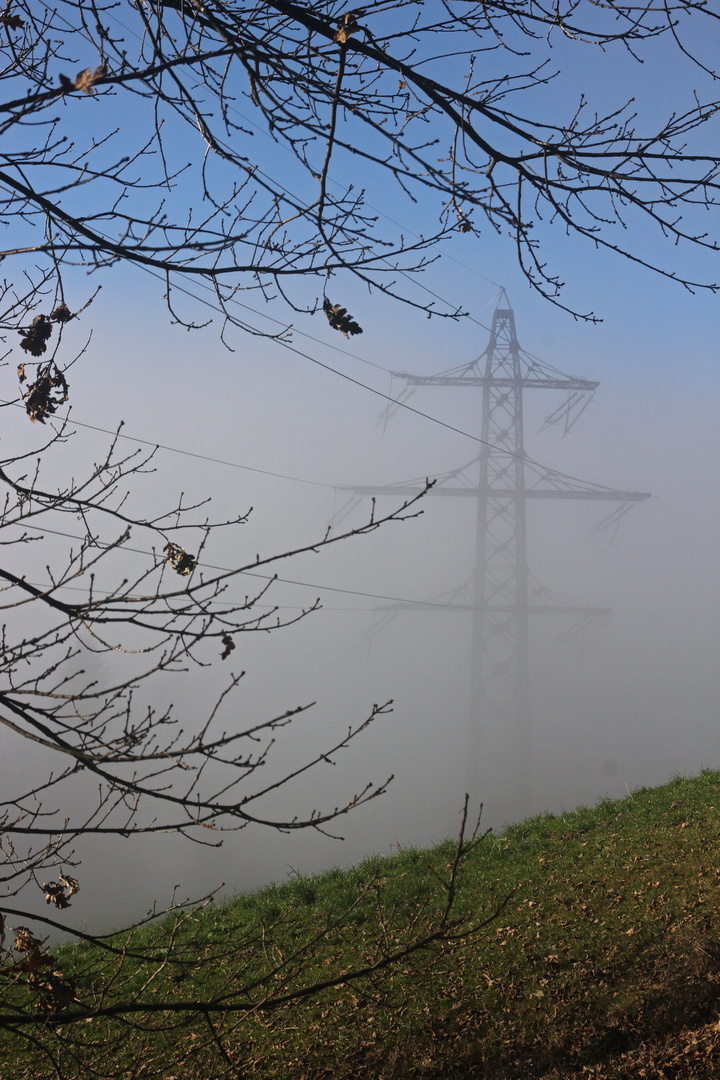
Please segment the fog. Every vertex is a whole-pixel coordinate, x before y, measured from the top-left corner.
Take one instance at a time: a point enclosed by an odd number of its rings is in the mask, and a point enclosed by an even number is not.
[[[611,506],[559,501],[528,506],[528,564],[541,585],[585,605],[612,608],[611,614],[590,622],[548,616],[531,619],[530,743],[524,746],[529,784],[517,788],[517,738],[509,731],[484,732],[479,791],[486,825],[498,829],[529,814],[559,810],[720,764],[720,555],[720,447],[716,301],[654,283],[597,254],[592,280],[579,283],[606,319],[599,327],[576,322],[530,293],[506,252],[472,264],[506,282],[521,345],[552,366],[601,381],[594,400],[565,439],[541,423],[563,399],[561,393],[525,393],[525,449],[532,459],[596,483],[653,493],[621,520],[617,531],[595,531]],[[73,900],[72,920],[98,930],[129,921],[172,894],[199,895],[224,883],[221,895],[411,845],[430,845],[457,831],[466,778],[471,671],[471,615],[462,611],[387,610],[387,603],[437,598],[468,583],[473,575],[475,501],[426,497],[422,515],[323,551],[282,562],[269,599],[287,614],[320,599],[322,609],[286,629],[246,636],[232,656],[233,671],[245,670],[228,721],[242,727],[300,704],[317,703],[279,736],[270,768],[280,770],[332,745],[378,703],[393,699],[393,708],[336,759],[268,799],[267,812],[280,816],[334,805],[366,784],[395,776],[386,794],[338,822],[343,840],[254,829],[226,835],[220,849],[206,848],[171,836],[111,842],[77,841],[81,893]],[[371,388],[365,389],[272,342],[235,334],[232,353],[220,344],[215,326],[192,335],[157,318],[160,288],[139,275],[124,278],[121,306],[134,315],[117,334],[118,295],[96,302],[93,353],[73,370],[71,398],[77,433],[51,468],[69,476],[107,447],[108,435],[124,419],[126,434],[187,452],[158,451],[155,473],[139,480],[138,504],[211,497],[215,517],[254,510],[237,538],[216,537],[206,552],[207,562],[227,566],[320,539],[348,499],[343,487],[382,485],[444,473],[478,455],[480,390],[419,389],[408,403],[459,432],[402,409],[381,425],[384,393],[395,397],[402,388],[389,369],[429,374],[472,360],[485,348],[497,290],[489,279],[442,259],[427,282],[466,305],[476,321],[436,321],[361,294],[342,299],[366,330],[349,344],[316,320],[297,320],[293,346]],[[201,721],[227,670],[217,666],[153,685],[152,695],[174,702],[188,726]],[[50,762],[3,733],[3,783],[44,775]],[[81,808],[95,793],[79,784],[63,814]],[[368,498],[337,529],[361,522],[371,510]],[[97,661],[100,675],[118,661],[110,653]],[[20,427],[4,440],[37,438]],[[392,498],[379,495],[378,510],[392,509]],[[240,595],[257,580],[231,586]]]

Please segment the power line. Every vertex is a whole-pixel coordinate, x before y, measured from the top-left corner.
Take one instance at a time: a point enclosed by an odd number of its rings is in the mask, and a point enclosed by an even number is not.
[[[286,349],[308,360],[317,366],[361,388],[388,403],[393,404],[435,424],[480,444],[484,442],[481,438],[399,400],[324,362],[280,338],[273,337],[268,339]],[[174,284],[173,288],[184,293],[200,303],[223,315],[223,309],[192,292],[184,286]],[[234,298],[230,298],[229,303],[233,303],[262,317],[269,317]],[[142,264],[141,269],[159,280],[163,280],[162,274]],[[252,328],[257,333],[263,333]]]
[[[337,369],[282,339],[273,337],[269,340],[308,360],[315,365],[392,404],[454,433],[458,434],[492,450],[501,450],[497,445],[408,404],[402,400],[375,388],[348,374]],[[521,459],[526,465],[533,466],[545,472],[552,471],[553,477],[575,483],[589,483],[581,478],[556,470],[549,470],[539,462],[523,453],[502,449],[509,457]],[[200,303],[224,315],[222,309],[209,301],[192,293],[185,286],[176,285],[172,286]],[[236,304],[262,317],[269,317],[234,298],[230,298],[228,302]],[[146,266],[139,267],[159,280],[163,280],[159,273]],[[532,359],[537,359],[523,348],[521,352]],[[592,483],[591,487],[603,487]]]
[[[497,450],[497,446],[480,437],[410,405],[405,401],[377,389],[348,374],[337,369],[280,338],[266,338],[323,369],[383,400],[476,443]],[[236,468],[334,490],[338,486],[243,465],[162,444],[155,441],[122,434],[115,431],[73,420],[77,425],[147,445],[156,446],[167,451]],[[203,305],[221,314],[225,314],[218,305],[190,291],[186,286],[174,283],[173,287]],[[229,302],[248,310],[261,317],[277,322],[274,318],[231,297]],[[521,457],[526,464],[535,466],[545,471],[545,467],[530,457],[505,451],[512,457]],[[574,482],[584,482],[579,478],[553,469],[553,474],[558,478]],[[159,280],[163,280],[162,274],[142,264],[139,268]],[[263,336],[262,330],[250,329]],[[20,407],[18,402],[4,402]],[[528,356],[533,355],[521,350]],[[202,285],[210,291],[209,286]]]
[[[467,431],[431,415],[371,386],[352,376],[335,368],[284,340],[274,337],[269,338],[260,331],[251,328],[266,338],[323,369],[368,392],[388,403],[404,409],[445,429],[481,444],[483,440]],[[284,475],[249,467],[161,444],[157,442],[121,434],[120,437],[132,439],[137,442],[160,447],[169,451],[230,466],[282,477]],[[186,287],[175,283],[172,287],[203,305],[221,314],[225,314],[219,306],[192,292]],[[233,298],[229,301],[273,322],[279,321]],[[73,420],[72,422],[84,427],[114,435],[116,432],[96,426]],[[164,280],[161,274],[146,266],[139,266],[142,270],[158,280]],[[325,487],[335,486],[288,476],[286,478]],[[15,406],[17,402],[4,402]],[[390,374],[389,369],[381,369]]]
[[[437,607],[441,609],[449,609],[460,607],[471,611],[473,605],[454,605],[446,602],[411,599],[390,595],[373,593],[365,591],[327,585],[287,578],[272,574],[263,574],[252,570],[233,571],[231,568],[199,561],[196,565],[201,568],[229,574],[235,573],[269,582],[276,581],[280,583],[326,592],[425,607]],[[82,541],[87,538],[80,535],[41,526],[23,523],[23,528],[66,538]],[[152,557],[154,553],[149,550],[124,545],[117,550]],[[72,588],[63,584],[62,588]]]

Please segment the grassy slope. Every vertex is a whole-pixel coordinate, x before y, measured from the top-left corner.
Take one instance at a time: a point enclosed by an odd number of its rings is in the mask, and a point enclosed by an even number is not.
[[[720,773],[706,773],[560,816],[542,816],[485,839],[465,868],[458,909],[469,919],[488,911],[494,900],[516,890],[499,919],[474,938],[436,947],[366,980],[323,992],[311,1000],[221,1023],[230,1057],[246,1080],[323,1077],[544,1078],[720,1077]],[[177,941],[187,940],[188,964],[140,970],[129,959],[116,966],[109,997],[136,989],[144,1002],[166,996],[186,1001],[209,991],[229,993],[270,961],[288,960],[299,941],[328,924],[373,882],[342,928],[332,929],[301,964],[288,963],[272,980],[273,990],[306,984],[343,966],[367,962],[405,938],[412,923],[420,928],[441,905],[436,875],[447,875],[453,844],[427,852],[411,851],[365,863],[347,874],[338,871],[264,890],[188,920],[176,933]],[[226,1072],[202,1019],[177,1030],[159,1030],[165,1023],[159,1015],[139,1020],[148,1029],[118,1032],[95,1021],[77,1026],[79,1043],[91,1041],[99,1075],[134,1080],[215,1080]],[[0,1076],[5,1080],[54,1075],[47,1061],[8,1037],[0,1054]],[[60,967],[76,978],[82,1003],[98,1002],[100,981],[89,977],[92,949],[62,950]],[[139,939],[158,955],[168,926],[143,931]],[[53,1051],[73,1076],[67,1048]]]

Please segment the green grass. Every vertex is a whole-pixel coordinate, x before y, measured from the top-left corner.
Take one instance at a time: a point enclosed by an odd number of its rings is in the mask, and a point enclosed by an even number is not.
[[[99,1076],[106,1080],[193,1080],[346,1077],[415,1078],[574,1078],[669,1077],[696,1080],[720,1076],[720,773],[707,772],[558,816],[543,815],[487,838],[468,856],[451,918],[461,920],[455,934],[358,979],[268,1009],[264,1003],[359,967],[371,966],[437,927],[445,906],[455,843],[369,860],[349,872],[335,871],[271,888],[113,940],[121,954],[104,954],[93,945],[57,950],[57,968],[78,999],[32,1032],[33,1042],[7,1030],[0,1041],[0,1076],[5,1080],[57,1076]],[[4,979],[2,1010],[38,1007],[38,994],[22,975]],[[230,1002],[240,1010],[224,1015],[193,1010],[193,1001]],[[500,916],[478,933],[465,933],[512,893]],[[138,1002],[138,1011],[124,1018],[106,1014],[120,1000]]]

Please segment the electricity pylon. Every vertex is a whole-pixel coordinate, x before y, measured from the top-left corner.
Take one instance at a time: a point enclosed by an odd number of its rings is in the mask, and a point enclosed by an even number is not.
[[[568,393],[564,404],[548,417],[546,424],[563,423],[567,432],[588,405],[598,382],[569,376],[525,353],[518,344],[513,311],[504,292],[494,312],[489,343],[482,355],[469,364],[434,376],[419,376],[404,372],[393,372],[393,377],[403,380],[407,387],[457,387],[481,389],[481,453],[466,466],[440,477],[429,493],[434,496],[474,498],[477,504],[472,647],[473,664],[468,783],[470,792],[477,792],[480,750],[486,758],[487,736],[514,729],[517,749],[515,770],[518,783],[525,786],[529,783],[530,737],[529,714],[529,615],[564,614],[588,618],[609,610],[549,601],[547,591],[535,592],[528,570],[526,506],[527,500],[548,499],[611,501],[620,504],[608,520],[617,521],[632,504],[650,498],[650,493],[619,490],[581,480],[542,466],[527,457],[524,446],[523,417],[523,392],[530,390],[560,390]],[[393,483],[382,488],[352,487],[354,494],[414,495],[418,487]],[[475,483],[466,473],[471,466],[479,467]],[[468,605],[449,604],[443,606],[467,609]]]

